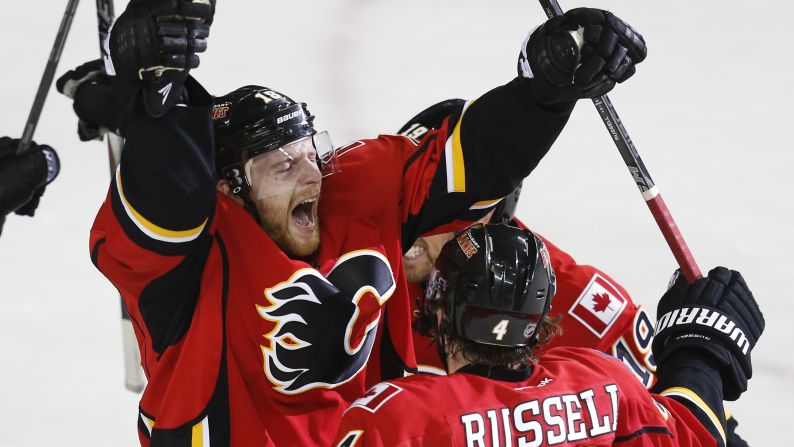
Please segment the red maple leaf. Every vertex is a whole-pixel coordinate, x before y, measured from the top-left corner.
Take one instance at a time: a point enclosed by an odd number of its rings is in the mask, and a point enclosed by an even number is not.
[[[610,296],[606,293],[600,293],[594,295],[593,300],[593,310],[597,312],[605,312],[609,308],[611,301]]]

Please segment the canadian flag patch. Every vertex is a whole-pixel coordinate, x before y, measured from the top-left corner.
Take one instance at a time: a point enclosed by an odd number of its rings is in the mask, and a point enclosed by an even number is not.
[[[592,278],[587,286],[567,313],[575,318],[601,339],[617,320],[620,315],[625,308],[628,301],[607,279],[596,273]]]

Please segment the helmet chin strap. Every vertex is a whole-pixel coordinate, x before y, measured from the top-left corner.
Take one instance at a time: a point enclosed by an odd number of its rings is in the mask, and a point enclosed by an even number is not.
[[[261,223],[261,218],[255,203],[251,200],[247,193],[245,196],[241,195],[237,195],[243,200],[244,208],[253,219],[261,226],[262,222]]]
[[[438,321],[438,317],[434,317],[435,330],[434,331],[434,340],[440,360],[445,371],[449,372],[449,369],[446,345],[444,334],[445,332],[445,325],[443,321]]]
[[[251,160],[248,160],[240,166],[227,170],[224,177],[229,184],[231,194],[239,198],[243,201],[243,207],[260,226],[261,224],[261,217],[258,212],[256,205],[250,198],[251,191],[250,172],[250,164]]]
[[[261,225],[261,217],[258,212],[256,205],[250,198],[251,190],[248,178],[248,171],[247,167],[248,163],[245,163],[245,166],[227,171],[225,178],[229,185],[230,191],[232,195],[237,197],[243,201],[243,207],[256,222]]]

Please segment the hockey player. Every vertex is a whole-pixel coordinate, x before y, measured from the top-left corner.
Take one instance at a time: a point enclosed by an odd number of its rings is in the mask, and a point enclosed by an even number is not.
[[[560,317],[561,332],[548,346],[576,346],[592,348],[606,352],[624,361],[647,388],[654,383],[655,367],[650,349],[653,332],[652,322],[646,311],[640,306],[635,304],[626,290],[604,272],[590,265],[578,264],[570,255],[539,235],[548,249],[552,265],[557,275],[558,286],[554,307],[551,312],[552,317]],[[434,262],[442,246],[453,237],[454,231],[419,238],[403,258],[411,297],[416,301],[422,296]],[[446,118],[459,116],[466,102],[462,99],[449,99],[432,105],[408,121],[398,133],[418,140],[431,129],[439,129]],[[526,228],[515,216],[521,189],[521,185],[494,206],[482,222],[503,223]],[[437,353],[428,339],[417,339],[414,344],[419,369],[424,372],[443,373]],[[599,299],[604,302],[602,306],[596,306]]]
[[[19,145],[19,140],[0,136],[0,235],[8,213],[14,212],[19,215],[33,216],[47,185],[57,177],[60,168],[58,156],[54,149],[46,145],[37,145],[34,141],[24,154],[17,155],[16,151]]]
[[[646,53],[643,40],[628,25],[606,12],[584,8],[540,26],[522,46],[522,75],[482,96],[459,119],[415,142],[399,135],[357,141],[330,152],[305,105],[269,88],[248,85],[213,101],[184,68],[196,66],[212,12],[198,3],[135,1],[118,19],[109,38],[114,88],[123,100],[136,100],[117,128],[127,138],[123,158],[90,234],[92,260],[120,291],[136,330],[148,383],[140,404],[139,433],[143,446],[183,446],[196,440],[232,446],[330,445],[343,410],[371,384],[404,374],[414,366],[410,333],[411,307],[402,273],[402,253],[419,234],[468,217],[469,209],[507,194],[535,167],[563,127],[576,99],[604,93],[631,75]],[[554,35],[584,26],[589,45],[606,51],[585,53],[578,70],[546,64]],[[70,81],[78,114],[85,122],[116,128],[101,121],[117,113],[91,115],[89,104],[107,103],[108,86],[74,71]]]
[[[557,279],[554,305],[549,313],[550,317],[558,319],[561,331],[539,350],[561,346],[592,348],[607,353],[624,362],[647,389],[654,385],[656,368],[651,351],[654,331],[651,318],[641,306],[634,303],[630,295],[622,286],[601,270],[589,265],[579,264],[570,255],[536,233],[545,244]],[[403,257],[410,296],[418,303],[423,295],[435,260],[444,244],[455,236],[453,231],[418,238],[412,247]],[[429,130],[441,127],[445,118],[459,114],[465,105],[464,99],[449,99],[429,107],[412,118],[400,129],[399,133],[414,138],[419,138]],[[502,223],[521,228],[528,229],[515,215],[521,190],[521,185],[497,204],[481,221],[492,223]],[[414,329],[414,346],[418,368],[421,372],[445,374],[434,344]],[[736,433],[737,421],[732,415],[726,415],[728,423],[727,447],[746,447],[747,443]]]
[[[335,446],[354,447],[407,445],[416,446],[584,446],[588,445],[653,446],[725,446],[725,428],[722,399],[736,399],[744,390],[751,374],[750,353],[764,329],[764,318],[740,274],[718,266],[708,276],[688,285],[678,274],[658,304],[658,334],[653,347],[658,364],[657,394],[650,394],[620,361],[595,350],[565,346],[538,351],[557,330],[555,320],[548,317],[555,290],[554,273],[542,240],[526,230],[504,225],[478,224],[464,231],[444,246],[436,264],[422,307],[449,376],[417,375],[375,385],[345,412]]]

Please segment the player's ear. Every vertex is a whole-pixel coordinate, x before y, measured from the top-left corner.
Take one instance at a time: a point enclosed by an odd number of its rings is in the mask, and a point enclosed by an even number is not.
[[[230,184],[227,180],[223,179],[218,181],[216,185],[216,189],[223,194],[233,200],[241,206],[243,206],[243,202],[241,198],[235,194],[233,194],[231,189]]]

